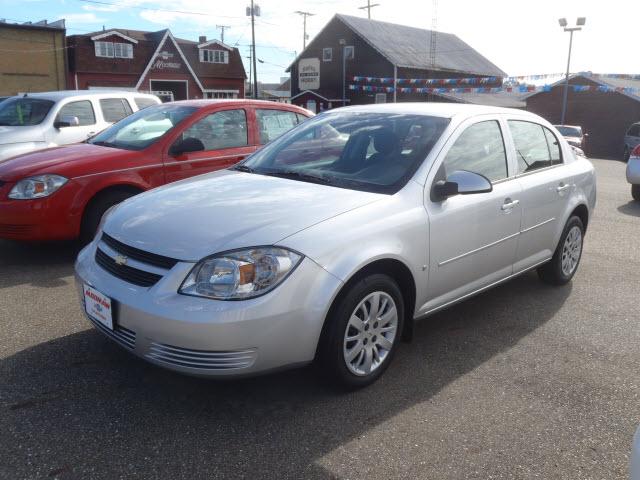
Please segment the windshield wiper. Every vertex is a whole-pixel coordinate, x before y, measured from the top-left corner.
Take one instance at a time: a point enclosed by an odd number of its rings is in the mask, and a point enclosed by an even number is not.
[[[310,174],[297,171],[289,170],[284,170],[282,171],[264,172],[265,175],[278,177],[292,179],[314,183],[327,184],[331,184],[332,180],[323,176]]]
[[[102,146],[107,147],[121,149],[122,147],[114,143],[109,142],[105,141],[95,141],[91,142],[88,142],[94,145]]]
[[[239,164],[232,167],[229,169],[233,170],[250,173],[254,173],[254,169],[250,167],[243,164]]]

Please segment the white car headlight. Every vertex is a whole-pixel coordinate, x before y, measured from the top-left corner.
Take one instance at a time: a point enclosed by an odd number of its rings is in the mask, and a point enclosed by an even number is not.
[[[63,186],[69,180],[66,178],[58,175],[46,174],[19,180],[9,193],[8,197],[12,199],[33,199],[47,197]]]
[[[178,293],[222,300],[234,300],[252,298],[263,294],[273,289],[285,279],[299,264],[303,256],[290,250],[278,247],[257,247],[218,254],[201,260],[192,270],[186,278],[180,288]]]

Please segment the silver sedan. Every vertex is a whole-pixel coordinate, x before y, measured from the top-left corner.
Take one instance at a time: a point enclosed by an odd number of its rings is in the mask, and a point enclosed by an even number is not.
[[[534,268],[544,282],[559,285],[569,282],[578,269],[585,234],[596,199],[595,174],[590,161],[576,156],[561,135],[544,119],[524,111],[476,106],[420,103],[359,106],[329,111],[307,121],[230,169],[165,186],[129,199],[106,214],[93,242],[80,253],[76,265],[77,283],[83,310],[96,328],[131,352],[155,364],[188,374],[221,377],[255,374],[316,361],[322,371],[346,387],[357,388],[375,381],[388,367],[402,339],[410,339],[414,321]]]

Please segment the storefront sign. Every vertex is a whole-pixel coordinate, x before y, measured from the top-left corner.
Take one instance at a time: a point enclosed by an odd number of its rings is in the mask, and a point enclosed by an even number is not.
[[[181,69],[181,63],[177,62],[172,62],[174,54],[166,51],[158,52],[158,58],[154,64],[152,68],[161,70],[166,69]]]
[[[298,69],[299,82],[298,85],[300,90],[314,90],[320,88],[320,62],[319,58],[307,58],[299,60]]]

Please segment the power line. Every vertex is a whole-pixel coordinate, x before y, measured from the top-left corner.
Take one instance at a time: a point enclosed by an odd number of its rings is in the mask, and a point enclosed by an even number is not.
[[[308,38],[308,36],[306,32],[306,25],[307,17],[309,16],[313,16],[316,14],[310,12],[302,11],[297,11],[293,12],[300,15],[303,17],[303,50],[306,49],[306,41]]]

